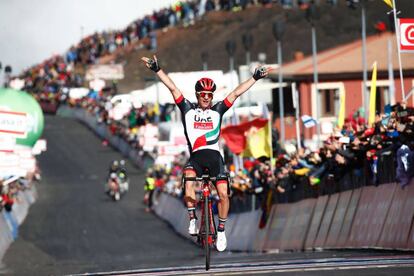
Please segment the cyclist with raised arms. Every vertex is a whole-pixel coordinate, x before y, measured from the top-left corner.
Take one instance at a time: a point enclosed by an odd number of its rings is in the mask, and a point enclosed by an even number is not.
[[[149,70],[154,71],[163,83],[170,91],[177,105],[182,113],[182,120],[190,154],[190,158],[183,171],[186,178],[193,178],[202,174],[204,168],[208,168],[210,175],[217,178],[216,187],[219,198],[218,208],[219,222],[217,229],[217,236],[216,247],[218,251],[224,251],[227,245],[225,233],[225,223],[227,219],[229,209],[228,188],[228,182],[227,175],[224,168],[224,161],[219,150],[219,140],[221,124],[223,115],[233,104],[235,100],[253,86],[256,81],[267,76],[271,68],[261,67],[256,69],[252,77],[242,83],[238,86],[222,101],[212,105],[213,94],[216,89],[216,85],[212,79],[206,78],[202,78],[195,83],[195,92],[198,104],[194,104],[184,98],[182,93],[176,86],[169,76],[160,68],[159,63],[155,54],[152,58],[142,57],[141,59]],[[185,182],[185,201],[187,205],[190,220],[189,229],[189,235],[198,235],[195,211],[196,198],[193,180]]]

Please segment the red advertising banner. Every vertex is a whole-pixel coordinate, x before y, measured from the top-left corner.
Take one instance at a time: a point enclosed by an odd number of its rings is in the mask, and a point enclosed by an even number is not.
[[[305,249],[310,250],[314,248],[314,242],[317,236],[325,211],[328,201],[329,197],[330,196],[326,195],[318,198],[315,206],[311,222],[305,243]]]
[[[352,191],[350,190],[348,191],[342,192],[339,194],[339,198],[338,202],[334,216],[332,220],[331,226],[325,243],[323,248],[333,248],[337,245],[339,238],[342,226],[345,220],[345,216],[350,202],[351,201]]]
[[[406,18],[400,18],[399,20],[400,36],[400,50],[404,52],[414,52],[414,19]]]

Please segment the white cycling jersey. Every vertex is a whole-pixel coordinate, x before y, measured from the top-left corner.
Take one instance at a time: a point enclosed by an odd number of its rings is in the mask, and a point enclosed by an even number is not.
[[[182,120],[187,141],[189,148],[190,154],[201,149],[211,149],[219,152],[219,148],[218,144],[222,119],[224,114],[232,105],[227,98],[215,104],[209,109],[203,110],[186,99],[181,94],[180,98],[176,99],[176,103],[182,113]]]

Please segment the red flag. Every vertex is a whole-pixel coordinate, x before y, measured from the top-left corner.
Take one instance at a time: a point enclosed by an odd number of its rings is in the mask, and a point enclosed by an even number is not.
[[[242,153],[246,147],[246,133],[250,128],[255,127],[259,129],[266,126],[269,120],[262,118],[258,118],[238,125],[233,125],[226,127],[221,130],[221,134],[224,139],[226,144],[233,153],[238,154]]]

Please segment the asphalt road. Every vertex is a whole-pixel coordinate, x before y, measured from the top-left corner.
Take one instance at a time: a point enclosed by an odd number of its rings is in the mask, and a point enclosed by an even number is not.
[[[204,252],[190,241],[179,236],[165,223],[152,214],[145,212],[142,202],[143,194],[143,172],[127,164],[130,180],[130,191],[118,202],[114,202],[104,194],[104,184],[110,160],[122,158],[120,154],[109,147],[105,147],[93,133],[80,123],[71,119],[56,117],[46,117],[44,136],[47,140],[48,150],[39,157],[42,174],[42,180],[37,186],[39,196],[19,230],[19,237],[11,246],[7,252],[0,267],[0,274],[11,275],[40,275],[95,274],[162,275],[203,274]],[[407,253],[368,251],[326,251],[320,252],[269,254],[227,252],[222,253],[214,252],[212,256],[213,270],[218,275],[235,274],[248,274],[330,275],[334,274],[339,275],[414,275],[414,261]],[[347,259],[358,260],[358,265],[350,269],[344,269]],[[385,261],[368,267],[365,258]],[[399,263],[400,258],[411,261]]]

